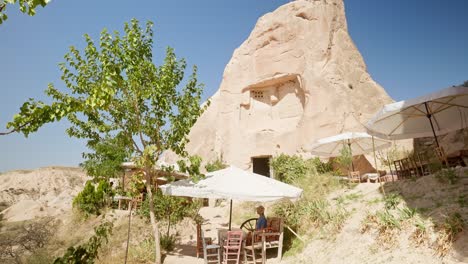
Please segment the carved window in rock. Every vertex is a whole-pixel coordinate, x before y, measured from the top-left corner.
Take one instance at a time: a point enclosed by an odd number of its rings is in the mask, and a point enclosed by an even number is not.
[[[250,89],[250,104],[248,108],[242,110],[239,117],[241,122],[247,129],[257,131],[268,129],[276,131],[294,130],[303,113],[304,103],[305,97],[304,92],[299,82],[295,79],[288,79],[286,80],[278,80],[278,82],[256,88]]]
[[[260,89],[256,90],[252,90],[251,93],[251,98],[255,101],[257,101],[257,105],[259,103],[265,106],[270,106],[270,97],[271,91],[270,91],[266,89]],[[255,103],[254,104],[255,106]]]
[[[260,100],[264,98],[264,93],[265,92],[261,91],[256,90],[258,91],[253,90],[252,92],[252,96],[255,100],[256,99]]]

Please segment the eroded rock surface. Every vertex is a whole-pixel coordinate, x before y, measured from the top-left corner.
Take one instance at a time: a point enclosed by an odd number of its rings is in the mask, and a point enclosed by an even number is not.
[[[271,156],[281,153],[295,154],[302,153],[305,146],[320,138],[337,134],[343,131],[364,131],[362,124],[383,105],[392,101],[382,87],[372,80],[366,69],[365,62],[348,34],[343,0],[302,1],[289,3],[260,18],[247,40],[235,51],[224,72],[223,79],[218,91],[211,97],[211,105],[194,126],[190,134],[189,153],[201,155],[207,161],[212,160],[221,155],[226,162],[246,169],[252,166],[252,157]]]

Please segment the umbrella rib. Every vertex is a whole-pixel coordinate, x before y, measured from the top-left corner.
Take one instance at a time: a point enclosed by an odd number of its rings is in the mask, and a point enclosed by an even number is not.
[[[456,96],[451,96],[449,100],[446,102],[440,102],[436,100],[427,101],[429,102],[427,103],[431,102],[429,103],[435,103],[440,104],[439,108],[435,110],[433,110],[435,111],[430,113],[432,114],[440,111],[438,110],[440,109],[445,105],[450,105],[448,104],[456,98]],[[432,109],[431,110],[432,112]]]
[[[399,125],[395,127],[389,134],[390,135],[391,135],[401,126],[412,116],[406,116],[404,120],[398,124]],[[414,107],[416,110],[420,111],[418,108]]]
[[[433,119],[435,124],[437,128],[437,130],[440,130],[440,126],[439,123],[434,114],[434,112],[431,108],[431,105],[427,105],[428,108],[431,114],[431,117],[429,117]]]
[[[445,110],[452,107],[467,108],[468,108],[468,106],[466,106],[455,104],[450,104],[437,102],[437,103],[442,104],[444,104],[436,110],[435,110],[431,113],[434,114]],[[443,108],[444,107],[446,108]]]
[[[424,115],[425,117],[426,113],[425,112],[416,107],[416,105],[413,105],[413,106],[406,108],[408,109],[409,108],[413,108],[417,111]],[[417,116],[421,116],[419,115],[414,115]],[[410,114],[409,116],[411,116]]]
[[[357,140],[353,142],[363,151],[364,154],[366,152],[362,146],[361,146]]]
[[[335,144],[334,148],[330,151],[329,155],[334,155],[332,154],[340,144]],[[340,143],[342,143],[341,141]]]
[[[411,108],[414,108],[419,111],[422,112],[422,111],[418,109],[413,106],[409,106],[411,107],[407,107],[398,112],[392,114],[382,118],[375,121],[374,123],[377,123],[394,116],[397,115],[401,115],[402,113],[403,112]],[[426,115],[426,113],[424,113],[422,114]],[[414,115],[417,116],[421,116],[419,115]],[[408,114],[404,114],[405,116]]]

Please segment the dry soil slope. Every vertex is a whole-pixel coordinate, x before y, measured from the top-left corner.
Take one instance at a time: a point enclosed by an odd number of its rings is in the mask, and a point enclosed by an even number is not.
[[[87,177],[85,173],[80,168],[60,167],[46,167],[33,170],[20,170],[7,172],[0,175],[0,204],[2,204],[2,210],[3,218],[8,221],[22,221],[47,216],[55,216],[71,209],[73,197],[82,189]]]

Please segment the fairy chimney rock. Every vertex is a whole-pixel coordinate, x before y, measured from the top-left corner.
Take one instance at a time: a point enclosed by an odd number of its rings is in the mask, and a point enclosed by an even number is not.
[[[247,169],[252,166],[252,158],[273,156],[283,153],[291,154],[304,153],[304,147],[320,138],[333,135],[345,130],[364,131],[362,124],[383,105],[392,101],[383,88],[373,80],[367,71],[365,63],[348,33],[343,0],[303,0],[288,3],[261,17],[248,38],[234,53],[224,72],[222,82],[218,90],[211,98],[211,104],[192,129],[189,136],[190,142],[187,147],[188,153],[201,155],[206,162],[222,156],[225,162]]]

